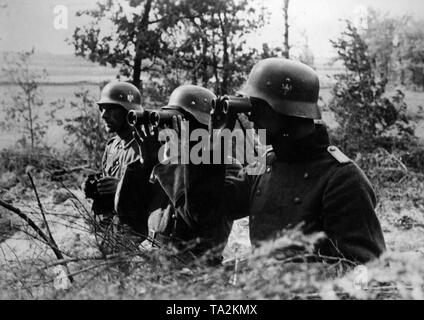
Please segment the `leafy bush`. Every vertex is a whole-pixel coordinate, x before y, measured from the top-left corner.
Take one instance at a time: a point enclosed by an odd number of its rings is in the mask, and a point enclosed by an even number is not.
[[[46,147],[42,147],[31,150],[26,148],[15,148],[5,149],[0,152],[0,173],[10,172],[14,172],[18,177],[24,175],[29,166],[39,172],[42,170],[56,170],[62,168],[65,164],[67,162],[61,159],[60,155],[54,153],[53,151]]]
[[[409,167],[419,171],[420,172],[424,172],[424,146],[420,145],[416,145],[418,146],[413,146],[409,148],[409,150],[402,155],[402,161]]]
[[[4,105],[5,118],[0,122],[0,126],[8,130],[13,128],[21,134],[21,138],[17,141],[17,145],[20,147],[33,149],[42,145],[43,139],[47,131],[48,125],[46,120],[41,117],[44,104],[43,97],[43,93],[40,86],[41,82],[46,79],[47,73],[44,69],[40,72],[32,68],[31,61],[35,49],[16,53],[4,53],[5,66],[1,68],[7,76],[8,81],[16,86],[16,90],[11,90],[7,95],[11,102]],[[50,118],[54,117],[54,111],[48,110],[45,113],[45,117]]]
[[[407,150],[410,145],[416,142],[413,125],[409,123],[406,114],[406,104],[404,100],[404,94],[399,90],[391,97],[385,96],[385,89],[388,79],[376,77],[368,52],[368,47],[358,31],[348,20],[347,27],[338,41],[331,41],[333,46],[338,52],[338,59],[342,60],[346,68],[346,73],[335,75],[337,82],[332,91],[333,97],[329,104],[330,110],[334,112],[339,126],[333,133],[333,139],[351,156],[355,157],[358,153],[371,152],[380,147],[384,148],[389,151],[398,150]]]
[[[71,114],[75,114],[75,116],[61,120],[57,120],[58,124],[62,126],[66,131],[65,142],[69,147],[68,151],[73,159],[88,163],[91,168],[100,168],[103,153],[108,137],[103,124],[99,110],[94,97],[89,94],[89,90],[81,89],[75,93],[76,100],[70,102]],[[66,102],[62,99],[54,103],[57,109],[65,107]]]

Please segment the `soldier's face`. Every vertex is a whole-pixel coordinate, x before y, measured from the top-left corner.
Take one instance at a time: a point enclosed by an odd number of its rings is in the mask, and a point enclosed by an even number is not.
[[[111,104],[112,105],[104,105],[100,106],[100,110],[102,119],[104,120],[107,132],[112,132],[117,133],[121,132],[127,128],[128,126],[126,118],[127,114],[127,110],[120,106]]]
[[[265,101],[257,99],[259,100],[254,101],[254,110],[257,110],[257,112],[253,112],[248,119],[253,122],[255,129],[266,129],[266,144],[271,144],[280,136],[284,133],[284,123],[281,119],[281,116],[273,110],[271,108]],[[261,143],[265,143],[263,140]]]

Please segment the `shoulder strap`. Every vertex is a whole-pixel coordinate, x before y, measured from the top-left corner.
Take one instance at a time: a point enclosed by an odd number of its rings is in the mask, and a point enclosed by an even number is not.
[[[338,162],[342,164],[351,162],[352,160],[348,157],[339,149],[335,146],[329,146],[327,149],[327,150],[333,158],[335,158]]]
[[[118,137],[116,135],[112,137],[107,141],[106,145],[110,145],[116,141]]]

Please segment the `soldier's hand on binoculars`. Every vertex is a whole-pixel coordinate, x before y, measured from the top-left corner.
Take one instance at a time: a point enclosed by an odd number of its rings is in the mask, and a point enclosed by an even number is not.
[[[153,165],[157,163],[158,159],[158,152],[160,148],[160,143],[158,139],[158,128],[150,125],[143,125],[143,128],[134,127],[133,131],[133,135],[139,147],[139,152],[145,163],[148,163]]]
[[[99,194],[102,195],[114,195],[116,191],[119,180],[119,179],[112,177],[105,177],[100,179],[99,179],[97,183],[97,189]]]
[[[169,135],[167,138],[165,145],[165,151],[164,156],[166,159],[169,155],[173,154],[172,150],[178,150],[178,155],[180,156],[182,151],[181,148],[181,143],[180,139],[181,135],[184,135],[188,129],[187,128],[186,123],[187,123],[185,119],[182,115],[173,115],[172,118],[171,127],[166,128],[172,130],[173,130],[174,134]]]
[[[91,198],[89,187],[89,183],[90,177],[87,177],[83,182],[81,185],[81,188],[86,198]]]
[[[183,132],[185,129],[185,124],[184,126],[185,118],[181,115],[174,115],[172,118],[172,129],[176,131],[177,135],[180,136],[181,132]]]

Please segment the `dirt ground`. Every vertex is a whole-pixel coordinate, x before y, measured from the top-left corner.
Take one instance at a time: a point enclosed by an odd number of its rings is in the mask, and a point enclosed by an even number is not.
[[[0,298],[27,299],[171,299],[177,296],[181,299],[289,299],[293,298],[312,299],[424,299],[424,201],[422,197],[424,185],[422,176],[410,173],[400,183],[378,190],[379,198],[377,213],[381,222],[387,245],[387,253],[379,260],[357,268],[341,277],[325,276],[334,267],[303,264],[283,264],[268,255],[263,256],[267,249],[252,251],[249,240],[248,218],[236,221],[224,254],[225,263],[223,267],[206,269],[202,267],[190,266],[170,273],[170,266],[160,258],[153,263],[152,252],[146,262],[142,255],[130,260],[133,267],[131,272],[122,270],[122,265],[117,269],[103,269],[101,274],[89,271],[92,265],[87,265],[82,258],[99,257],[100,253],[96,240],[86,219],[86,211],[90,206],[78,189],[71,189],[72,194],[59,186],[46,181],[41,182],[40,191],[49,226],[59,248],[66,253],[67,259],[76,260],[68,264],[70,272],[75,274],[75,284],[68,283],[62,269],[58,266],[48,267],[57,260],[49,247],[37,241],[22,221],[2,210],[3,237],[0,246],[0,264],[3,275],[0,279]],[[19,184],[1,195],[3,199],[8,199],[40,225],[46,231],[32,190]],[[233,265],[236,258],[239,266]]]

